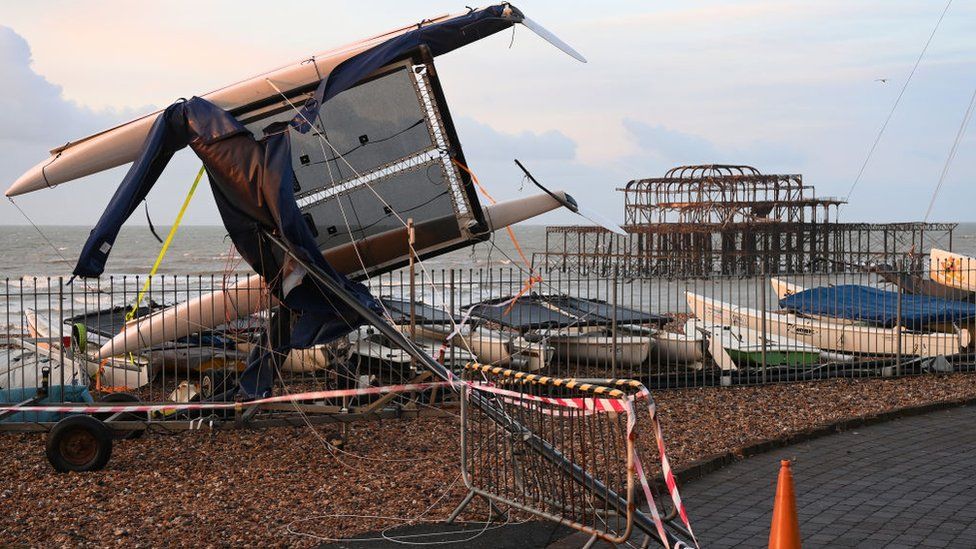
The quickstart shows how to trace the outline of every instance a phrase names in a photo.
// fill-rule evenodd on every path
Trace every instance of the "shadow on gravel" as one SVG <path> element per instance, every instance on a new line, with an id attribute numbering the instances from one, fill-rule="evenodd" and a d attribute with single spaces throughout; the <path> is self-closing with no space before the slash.
<path id="1" fill-rule="evenodd" d="M 483 524 L 469 525 L 439 523 L 423 524 L 396 528 L 385 531 L 385 536 L 409 543 L 405 545 L 383 538 L 383 533 L 379 532 L 368 533 L 346 541 L 321 545 L 319 549 L 373 549 L 395 547 L 405 547 L 411 544 L 421 544 L 435 542 L 438 549 L 504 549 L 543 548 L 572 534 L 574 530 L 554 523 L 541 521 L 531 521 L 520 524 L 492 525 L 486 531 Z"/>

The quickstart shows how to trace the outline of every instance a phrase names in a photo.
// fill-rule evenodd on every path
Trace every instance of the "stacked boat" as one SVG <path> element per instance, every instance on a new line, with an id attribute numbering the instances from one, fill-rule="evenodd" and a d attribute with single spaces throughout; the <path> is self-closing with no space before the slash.
<path id="1" fill-rule="evenodd" d="M 564 295 L 549 295 L 532 294 L 516 298 L 511 297 L 493 299 L 470 305 L 467 314 L 481 326 L 492 325 L 513 334 L 523 340 L 552 349 L 551 353 L 561 362 L 575 366 L 616 366 L 627 369 L 639 368 L 650 360 L 654 343 L 653 334 L 672 318 L 612 304 L 599 299 L 586 299 Z"/>
<path id="2" fill-rule="evenodd" d="M 908 293 L 904 288 L 893 290 L 858 284 L 831 285 L 809 288 L 780 279 L 771 279 L 772 288 L 778 300 L 779 310 L 774 312 L 737 305 L 689 292 L 686 296 L 688 305 L 695 318 L 688 323 L 686 333 L 693 331 L 703 334 L 714 362 L 724 371 L 751 365 L 798 368 L 834 362 L 849 362 L 859 359 L 952 357 L 972 351 L 976 306 L 971 302 L 930 294 L 957 295 L 941 291 L 935 284 L 962 291 L 967 283 L 963 277 L 956 276 L 957 286 L 946 286 L 938 281 L 916 287 L 930 289 L 930 293 Z"/>

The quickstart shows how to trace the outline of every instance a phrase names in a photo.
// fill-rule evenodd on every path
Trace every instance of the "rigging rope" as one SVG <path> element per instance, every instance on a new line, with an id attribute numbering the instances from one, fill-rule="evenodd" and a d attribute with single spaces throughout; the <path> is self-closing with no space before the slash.
<path id="1" fill-rule="evenodd" d="M 959 146 L 961 141 L 964 136 L 976 104 L 976 90 L 975 88 L 955 138 L 945 162 L 937 184 L 934 191 L 924 218 L 924 222 L 928 222 L 931 213 L 937 198 Z"/>
<path id="2" fill-rule="evenodd" d="M 201 166 L 187 194 L 181 207 L 153 265 L 149 274 L 139 292 L 131 310 L 126 315 L 126 322 L 133 319 L 143 299 L 151 284 L 152 278 L 156 273 L 181 223 L 183 217 L 205 171 L 205 166 Z"/>
<path id="3" fill-rule="evenodd" d="M 953 0 L 948 0 L 937 22 L 916 61 L 908 77 L 904 83 L 898 95 L 868 152 L 845 198 L 845 202 L 849 200 L 855 188 L 858 184 L 869 162 L 906 90 L 927 50 L 942 22 Z"/>

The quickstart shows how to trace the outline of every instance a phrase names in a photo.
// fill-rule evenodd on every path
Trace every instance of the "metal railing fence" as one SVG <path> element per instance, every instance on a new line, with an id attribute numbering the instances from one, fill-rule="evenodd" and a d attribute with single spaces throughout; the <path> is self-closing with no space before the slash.
<path id="1" fill-rule="evenodd" d="M 787 276 L 711 276 L 700 278 L 626 279 L 556 271 L 530 273 L 516 268 L 419 271 L 413 286 L 405 270 L 368 279 L 373 294 L 382 298 L 390 320 L 434 356 L 457 371 L 474 361 L 566 378 L 633 378 L 653 389 L 889 376 L 976 369 L 973 336 L 976 313 L 968 264 L 947 268 L 904 270 L 885 268 Z M 66 278 L 6 278 L 0 282 L 0 390 L 9 402 L 38 385 L 43 369 L 63 399 L 84 388 L 92 398 L 123 391 L 150 402 L 211 397 L 235 387 L 250 353 L 274 321 L 275 302 L 259 288 L 247 289 L 247 275 L 179 276 L 154 276 L 131 321 L 127 320 L 146 278 L 120 275 L 68 284 Z M 424 370 L 370 328 L 352 328 L 349 336 L 337 342 L 279 357 L 271 375 L 276 392 L 386 385 L 423 380 Z M 131 336 L 142 348 L 105 347 L 128 322 Z M 183 315 L 166 316 L 175 304 L 182 304 Z"/>

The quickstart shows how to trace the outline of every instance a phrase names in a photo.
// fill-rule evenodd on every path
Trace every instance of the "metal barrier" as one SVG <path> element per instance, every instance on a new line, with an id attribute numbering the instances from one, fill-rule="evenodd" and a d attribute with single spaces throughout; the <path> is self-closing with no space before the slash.
<path id="1" fill-rule="evenodd" d="M 454 520 L 476 495 L 486 498 L 499 513 L 497 504 L 532 513 L 613 543 L 625 543 L 635 532 L 635 520 L 646 534 L 656 533 L 667 548 L 675 542 L 665 531 L 665 526 L 691 540 L 690 529 L 673 480 L 651 483 L 640 457 L 665 452 L 655 417 L 645 412 L 653 409 L 653 400 L 640 383 L 630 380 L 604 380 L 588 383 L 474 364 L 468 366 L 461 401 L 461 451 L 462 475 L 469 492 L 448 520 Z M 505 428 L 468 403 L 473 391 L 492 401 L 512 419 L 579 467 L 572 472 L 530 450 L 523 434 Z M 665 513 L 658 509 L 654 485 L 672 486 L 673 513 Z M 652 445 L 642 444 L 648 431 L 637 427 L 650 425 Z M 607 495 L 616 493 L 620 501 Z"/>

